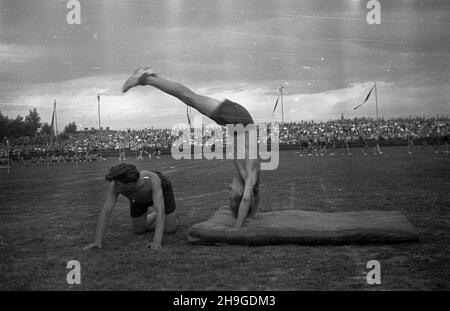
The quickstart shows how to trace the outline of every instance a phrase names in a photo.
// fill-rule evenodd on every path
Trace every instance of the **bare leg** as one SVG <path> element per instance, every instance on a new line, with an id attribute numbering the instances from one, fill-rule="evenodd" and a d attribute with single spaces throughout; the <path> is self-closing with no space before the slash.
<path id="1" fill-rule="evenodd" d="M 131 77 L 126 82 L 123 88 L 123 93 L 134 87 L 140 85 L 148 85 L 153 86 L 168 94 L 177 98 L 189 106 L 197 110 L 209 118 L 222 102 L 213 98 L 197 94 L 182 84 L 162 78 L 155 74 L 150 67 L 138 68 Z"/>
<path id="2" fill-rule="evenodd" d="M 378 154 L 380 154 L 380 155 L 384 152 L 381 152 L 380 145 L 379 146 L 378 142 L 376 146 Z"/>
<path id="3" fill-rule="evenodd" d="M 148 214 L 146 218 L 146 231 L 150 231 L 154 230 L 155 223 L 156 217 L 156 212 L 151 212 L 153 213 Z"/>

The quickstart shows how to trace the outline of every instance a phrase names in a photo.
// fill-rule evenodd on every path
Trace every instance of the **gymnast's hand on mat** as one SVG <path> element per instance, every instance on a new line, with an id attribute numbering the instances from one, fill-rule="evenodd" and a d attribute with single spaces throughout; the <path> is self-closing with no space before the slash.
<path id="1" fill-rule="evenodd" d="M 100 249 L 102 248 L 102 244 L 93 243 L 91 244 L 90 244 L 84 247 L 83 250 L 85 251 L 93 249 Z"/>
<path id="2" fill-rule="evenodd" d="M 152 250 L 155 250 L 156 251 L 161 249 L 161 243 L 153 242 L 151 242 L 146 245 L 146 246 Z"/>

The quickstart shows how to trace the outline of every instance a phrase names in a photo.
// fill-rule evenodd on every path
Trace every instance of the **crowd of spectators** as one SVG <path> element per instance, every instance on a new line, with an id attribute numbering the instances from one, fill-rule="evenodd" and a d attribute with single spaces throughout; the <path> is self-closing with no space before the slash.
<path id="1" fill-rule="evenodd" d="M 436 152 L 440 147 L 440 145 L 445 145 L 444 152 L 448 152 L 448 144 L 450 133 L 450 118 L 401 118 L 385 120 L 383 119 L 377 120 L 364 118 L 356 119 L 343 119 L 324 122 L 296 122 L 284 124 L 280 131 L 280 142 L 283 144 L 288 144 L 300 145 L 301 151 L 305 150 L 308 154 L 315 153 L 323 153 L 323 149 L 330 149 L 332 153 L 336 147 L 346 148 L 348 154 L 351 147 L 363 147 L 362 153 L 366 153 L 369 145 L 375 148 L 377 153 L 381 153 L 380 149 L 380 145 L 408 145 L 410 153 L 414 144 L 421 144 L 423 149 L 429 143 L 433 144 Z"/>
<path id="2" fill-rule="evenodd" d="M 288 144 L 299 144 L 302 140 L 309 139 L 319 139 L 322 137 L 330 137 L 334 140 L 349 140 L 352 142 L 362 141 L 362 138 L 369 139 L 380 139 L 388 141 L 407 141 L 408 137 L 415 139 L 433 138 L 435 136 L 443 136 L 448 135 L 450 120 L 449 118 L 430 119 L 420 118 L 392 119 L 386 120 L 383 119 L 377 120 L 361 118 L 359 119 L 345 119 L 322 122 L 297 122 L 282 124 L 280 131 L 280 142 Z"/>
<path id="3" fill-rule="evenodd" d="M 333 148 L 340 147 L 353 147 L 363 145 L 371 141 L 378 143 L 403 144 L 411 145 L 415 141 L 421 143 L 448 144 L 450 119 L 446 118 L 402 118 L 383 120 L 378 120 L 363 118 L 333 120 L 321 122 L 308 121 L 285 123 L 279 124 L 279 141 L 281 145 L 290 145 L 307 146 L 311 148 L 328 146 Z M 55 139 L 50 143 L 42 144 L 30 143 L 17 145 L 6 141 L 0 142 L 0 161 L 4 162 L 8 155 L 12 161 L 42 163 L 50 161 L 56 162 L 79 161 L 101 161 L 108 156 L 117 156 L 121 153 L 126 152 L 130 155 L 146 154 L 150 156 L 154 154 L 159 154 L 170 149 L 174 141 L 187 136 L 174 135 L 172 129 L 151 129 L 112 131 L 79 131 L 62 139 Z M 210 136 L 202 135 L 201 129 L 196 129 L 197 133 L 193 137 L 203 136 L 202 143 L 212 143 Z M 189 138 L 188 144 L 198 141 Z"/>

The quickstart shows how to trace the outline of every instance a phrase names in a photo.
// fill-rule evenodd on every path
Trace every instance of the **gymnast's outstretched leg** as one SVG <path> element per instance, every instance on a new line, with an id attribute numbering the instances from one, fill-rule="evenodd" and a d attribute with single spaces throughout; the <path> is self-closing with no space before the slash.
<path id="1" fill-rule="evenodd" d="M 149 85 L 157 88 L 164 92 L 177 98 L 189 106 L 197 110 L 208 117 L 212 116 L 217 108 L 221 105 L 221 101 L 213 98 L 197 94 L 185 86 L 179 83 L 165 79 L 155 74 L 151 67 L 144 67 L 136 70 L 130 78 L 126 82 L 123 87 L 123 93 L 127 92 L 131 88 L 141 85 Z"/>

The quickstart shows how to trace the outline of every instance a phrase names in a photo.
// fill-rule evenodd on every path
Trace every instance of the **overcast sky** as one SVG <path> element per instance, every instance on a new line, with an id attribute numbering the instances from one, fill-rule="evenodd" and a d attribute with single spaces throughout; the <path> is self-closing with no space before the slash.
<path id="1" fill-rule="evenodd" d="M 381 0 L 381 25 L 368 25 L 366 0 L 139 0 L 81 0 L 81 25 L 69 25 L 66 21 L 66 0 L 0 0 L 0 111 L 10 117 L 28 114 L 29 109 L 36 107 L 44 122 L 50 122 L 53 102 L 57 101 L 59 129 L 73 120 L 81 127 L 98 126 L 96 94 L 101 93 L 102 126 L 110 125 L 112 129 L 156 127 L 168 127 L 186 120 L 186 108 L 181 102 L 151 87 L 136 88 L 125 94 L 120 93 L 122 85 L 135 68 L 150 64 L 161 76 L 182 82 L 201 94 L 237 101 L 248 109 L 256 121 L 272 120 L 272 111 L 281 84 L 285 85 L 284 107 L 285 121 L 322 120 L 359 116 L 375 117 L 375 97 L 371 97 L 368 103 L 357 110 L 352 109 L 362 102 L 376 80 L 378 87 L 379 113 L 385 117 L 450 115 L 450 5 L 448 1 Z M 274 119 L 281 120 L 281 111 L 276 111 Z"/>

